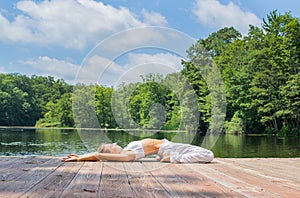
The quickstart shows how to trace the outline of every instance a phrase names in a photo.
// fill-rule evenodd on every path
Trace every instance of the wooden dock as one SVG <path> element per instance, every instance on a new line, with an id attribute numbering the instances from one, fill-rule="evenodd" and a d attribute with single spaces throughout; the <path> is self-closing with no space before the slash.
<path id="1" fill-rule="evenodd" d="M 206 164 L 174 164 L 160 163 L 150 159 L 146 159 L 140 162 L 77 162 L 61 163 L 60 158 L 54 157 L 38 156 L 40 157 L 0 157 L 0 198 L 27 197 L 256 197 L 300 197 L 300 158 L 217 158 L 212 163 Z"/>

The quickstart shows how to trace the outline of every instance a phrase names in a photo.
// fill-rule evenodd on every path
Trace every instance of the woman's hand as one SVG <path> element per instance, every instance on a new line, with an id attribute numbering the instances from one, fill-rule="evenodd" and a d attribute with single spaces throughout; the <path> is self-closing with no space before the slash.
<path id="1" fill-rule="evenodd" d="M 64 162 L 71 162 L 78 161 L 79 156 L 75 154 L 71 154 L 61 160 Z"/>
<path id="2" fill-rule="evenodd" d="M 70 154 L 66 157 L 75 157 L 73 156 L 78 157 L 78 155 L 76 154 Z"/>

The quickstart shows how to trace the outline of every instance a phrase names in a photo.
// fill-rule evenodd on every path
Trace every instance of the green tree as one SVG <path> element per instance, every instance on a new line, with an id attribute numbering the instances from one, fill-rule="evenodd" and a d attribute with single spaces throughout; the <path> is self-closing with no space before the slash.
<path id="1" fill-rule="evenodd" d="M 98 120 L 95 107 L 95 99 L 96 85 L 88 85 L 78 84 L 74 86 L 74 89 L 72 97 L 73 107 L 73 117 L 75 124 L 76 128 L 99 128 L 101 127 Z"/>
<path id="2" fill-rule="evenodd" d="M 300 128 L 300 73 L 298 73 L 298 74 L 290 76 L 286 84 L 287 85 L 282 86 L 280 90 L 280 93 L 283 99 L 283 104 L 284 104 L 280 110 L 276 112 L 276 116 L 284 118 L 284 124 L 283 129 L 285 130 L 284 133 L 289 133 L 298 132 L 299 134 Z"/>
<path id="3" fill-rule="evenodd" d="M 8 75 L 0 74 L 0 92 L 1 102 L 0 113 L 1 121 L 0 125 L 17 125 L 21 126 L 34 125 L 37 117 L 36 117 L 34 109 L 34 103 L 31 102 L 33 97 L 32 93 L 30 89 L 31 85 L 30 80 L 28 77 L 17 74 L 6 74 Z"/>
<path id="4" fill-rule="evenodd" d="M 98 119 L 100 123 L 100 126 L 104 128 L 115 128 L 118 126 L 117 125 L 114 119 L 111 107 L 112 102 L 112 98 L 113 88 L 110 88 L 102 86 L 96 86 L 95 99 L 95 108 Z"/>
<path id="5" fill-rule="evenodd" d="M 166 117 L 165 113 L 165 109 L 167 101 L 167 95 L 170 91 L 163 85 L 163 76 L 156 74 L 149 74 L 145 76 L 141 76 L 143 83 L 137 83 L 136 89 L 135 89 L 130 97 L 130 106 L 129 111 L 131 116 L 136 123 L 142 127 L 152 129 L 157 129 L 161 128 L 164 124 Z"/>
<path id="6" fill-rule="evenodd" d="M 44 116 L 44 117 L 37 121 L 36 126 L 41 127 L 73 127 L 74 125 L 73 115 L 72 108 L 72 102 L 71 93 L 65 93 L 58 99 L 54 102 L 52 100 L 47 103 L 46 106 L 47 111 Z"/>

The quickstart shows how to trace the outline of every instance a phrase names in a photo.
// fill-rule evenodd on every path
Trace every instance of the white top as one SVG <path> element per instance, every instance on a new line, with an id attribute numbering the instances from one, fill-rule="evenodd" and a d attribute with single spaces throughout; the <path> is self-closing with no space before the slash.
<path id="1" fill-rule="evenodd" d="M 144 148 L 143 150 L 142 142 L 140 141 L 132 141 L 134 142 L 130 142 L 123 150 L 128 150 L 126 151 L 130 150 L 134 152 L 136 156 L 135 159 L 136 160 L 140 159 L 144 157 L 145 157 Z"/>

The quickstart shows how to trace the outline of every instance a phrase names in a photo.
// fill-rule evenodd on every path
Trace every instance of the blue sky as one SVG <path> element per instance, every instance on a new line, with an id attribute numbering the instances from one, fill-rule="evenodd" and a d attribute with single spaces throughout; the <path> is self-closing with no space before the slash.
<path id="1" fill-rule="evenodd" d="M 294 17 L 300 17 L 300 4 L 298 0 L 279 1 L 269 0 L 164 0 L 106 0 L 102 1 L 84 0 L 71 0 L 25 1 L 12 0 L 0 2 L 0 73 L 18 73 L 30 76 L 34 75 L 53 76 L 57 79 L 63 79 L 72 84 L 78 82 L 78 76 L 108 85 L 113 85 L 123 79 L 132 79 L 136 76 L 151 72 L 166 74 L 181 69 L 180 60 L 186 57 L 184 53 L 175 53 L 176 49 L 182 48 L 183 52 L 194 41 L 201 38 L 205 38 L 210 34 L 225 26 L 232 26 L 245 35 L 250 24 L 260 26 L 262 20 L 271 10 L 276 10 L 280 13 L 291 12 Z M 119 50 L 109 55 L 110 51 L 108 43 L 112 44 L 112 38 L 115 43 L 113 50 Z M 156 28 L 145 31 L 140 30 L 149 26 Z M 105 47 L 101 46 L 103 42 Z"/>

